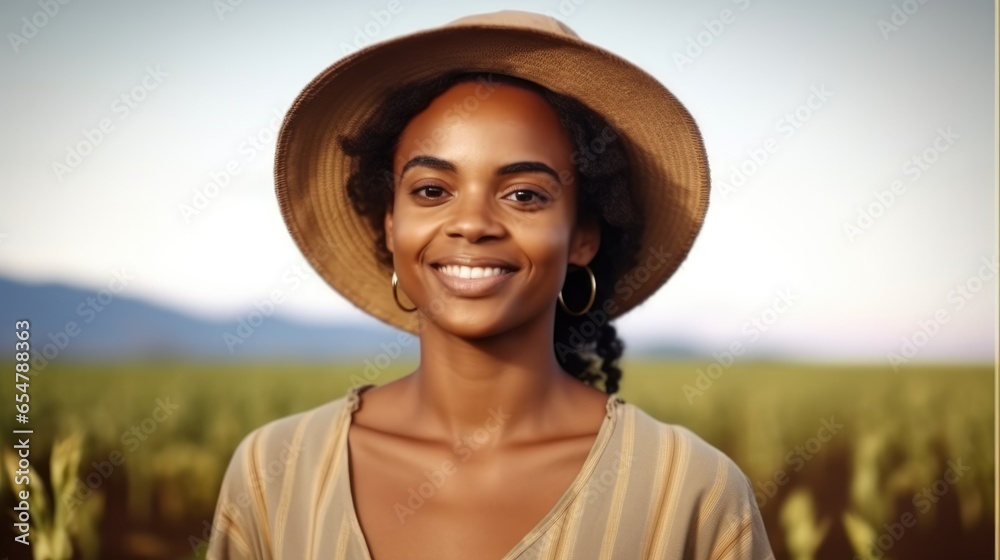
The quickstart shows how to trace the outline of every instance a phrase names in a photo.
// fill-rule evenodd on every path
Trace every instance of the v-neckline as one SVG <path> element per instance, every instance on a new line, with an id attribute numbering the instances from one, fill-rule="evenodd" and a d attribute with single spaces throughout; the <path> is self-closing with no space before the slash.
<path id="1" fill-rule="evenodd" d="M 579 472 L 566 490 L 555 504 L 529 532 L 525 535 L 499 560 L 513 560 L 535 542 L 563 512 L 578 494 L 594 470 L 607 445 L 618 422 L 619 406 L 626 403 L 616 392 L 608 395 L 605 408 L 606 414 L 593 444 Z M 365 390 L 376 385 L 373 382 L 350 387 L 344 397 L 345 401 L 342 411 L 342 421 L 340 474 L 345 482 L 347 497 L 347 508 L 349 517 L 356 535 L 360 542 L 366 560 L 372 560 L 370 550 L 365 536 L 361 528 L 354 502 L 354 495 L 350 473 L 350 454 L 348 436 L 350 427 L 353 422 L 353 414 L 360 406 L 360 394 Z"/>

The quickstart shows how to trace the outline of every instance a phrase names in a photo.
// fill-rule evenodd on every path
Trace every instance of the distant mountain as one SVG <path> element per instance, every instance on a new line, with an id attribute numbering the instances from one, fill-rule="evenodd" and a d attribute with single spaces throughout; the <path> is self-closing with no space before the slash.
<path id="1" fill-rule="evenodd" d="M 239 316 L 230 321 L 213 321 L 201 319 L 141 300 L 117 295 L 108 301 L 109 292 L 105 292 L 103 306 L 97 292 L 55 283 L 31 284 L 0 278 L 0 357 L 12 357 L 15 351 L 15 322 L 24 319 L 30 320 L 30 338 L 32 354 L 38 359 L 128 359 L 144 357 L 173 357 L 222 360 L 290 359 L 303 361 L 376 358 L 381 352 L 394 357 L 415 357 L 419 353 L 416 339 L 398 351 L 393 346 L 402 332 L 372 320 L 373 326 L 343 325 L 319 325 L 294 321 L 273 316 L 263 318 L 249 310 L 241 315 L 253 320 L 240 323 Z"/>
<path id="2" fill-rule="evenodd" d="M 15 351 L 15 321 L 30 320 L 31 355 L 37 360 L 171 358 L 217 360 L 274 360 L 319 361 L 350 359 L 375 359 L 380 355 L 396 358 L 415 358 L 419 355 L 417 339 L 409 339 L 407 347 L 396 344 L 403 332 L 373 320 L 370 327 L 354 323 L 341 325 L 320 325 L 272 316 L 263 318 L 249 310 L 227 322 L 206 320 L 135 298 L 104 293 L 103 304 L 99 292 L 56 283 L 25 283 L 0 277 L 0 358 L 11 358 Z M 630 345 L 626 343 L 626 356 L 688 360 L 707 355 L 689 344 Z"/>

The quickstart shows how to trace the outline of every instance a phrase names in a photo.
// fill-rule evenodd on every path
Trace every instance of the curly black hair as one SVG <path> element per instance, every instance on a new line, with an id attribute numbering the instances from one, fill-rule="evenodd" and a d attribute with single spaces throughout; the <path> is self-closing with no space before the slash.
<path id="1" fill-rule="evenodd" d="M 617 363 L 625 347 L 607 314 L 615 285 L 622 273 L 635 265 L 645 219 L 631 192 L 630 168 L 622 137 L 602 117 L 575 98 L 554 92 L 534 82 L 510 75 L 477 71 L 452 71 L 427 80 L 404 84 L 394 89 L 367 119 L 361 129 L 353 136 L 340 135 L 338 139 L 344 152 L 352 157 L 354 166 L 347 183 L 347 191 L 355 211 L 368 220 L 376 236 L 376 251 L 380 262 L 392 268 L 392 254 L 387 250 L 383 220 L 393 201 L 395 185 L 393 161 L 399 137 L 411 119 L 452 86 L 462 82 L 483 80 L 511 84 L 539 93 L 552 106 L 575 148 L 572 159 L 577 171 L 577 214 L 580 221 L 595 220 L 600 224 L 600 247 L 589 265 L 596 278 L 597 292 L 589 312 L 581 316 L 570 316 L 558 305 L 554 327 L 554 349 L 561 368 L 574 377 L 594 387 L 603 378 L 603 391 L 608 394 L 617 392 L 622 373 Z M 586 274 L 568 275 L 562 298 L 570 309 L 582 309 L 591 294 Z"/>

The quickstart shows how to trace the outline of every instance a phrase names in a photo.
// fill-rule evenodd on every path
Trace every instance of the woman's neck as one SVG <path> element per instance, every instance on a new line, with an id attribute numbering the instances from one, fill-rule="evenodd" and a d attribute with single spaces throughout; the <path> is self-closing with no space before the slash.
<path id="1" fill-rule="evenodd" d="M 412 418 L 447 439 L 457 439 L 484 428 L 495 443 L 517 439 L 519 435 L 544 433 L 547 424 L 552 422 L 554 412 L 564 412 L 574 385 L 583 385 L 560 368 L 554 351 L 552 318 L 542 317 L 538 320 L 526 323 L 520 328 L 492 337 L 469 339 L 456 336 L 439 328 L 427 320 L 420 335 L 421 364 L 408 378 L 409 402 L 417 403 Z"/>

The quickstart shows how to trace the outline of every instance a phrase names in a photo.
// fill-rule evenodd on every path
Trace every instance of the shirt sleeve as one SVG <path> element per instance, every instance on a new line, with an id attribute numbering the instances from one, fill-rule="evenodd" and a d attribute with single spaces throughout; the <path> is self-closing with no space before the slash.
<path id="1" fill-rule="evenodd" d="M 678 498 L 691 515 L 682 556 L 683 560 L 773 560 L 773 555 L 760 511 L 755 499 L 751 481 L 736 463 L 726 454 L 683 426 L 673 425 L 674 432 L 686 444 L 677 448 L 684 449 L 687 462 L 683 470 L 684 478 L 679 483 L 682 489 Z"/>
<path id="2" fill-rule="evenodd" d="M 225 472 L 213 519 L 211 533 L 206 554 L 206 560 L 272 560 L 263 545 L 262 530 L 258 521 L 263 518 L 263 502 L 260 471 L 253 457 L 252 451 L 260 433 L 255 431 L 244 438 L 237 447 Z"/>
<path id="3" fill-rule="evenodd" d="M 709 556 L 710 560 L 773 560 L 774 557 L 760 512 L 755 500 L 751 481 L 734 462 L 726 456 L 721 456 L 719 471 L 723 478 L 720 484 L 722 489 L 716 509 L 712 514 L 709 521 L 710 531 L 716 535 Z"/>

